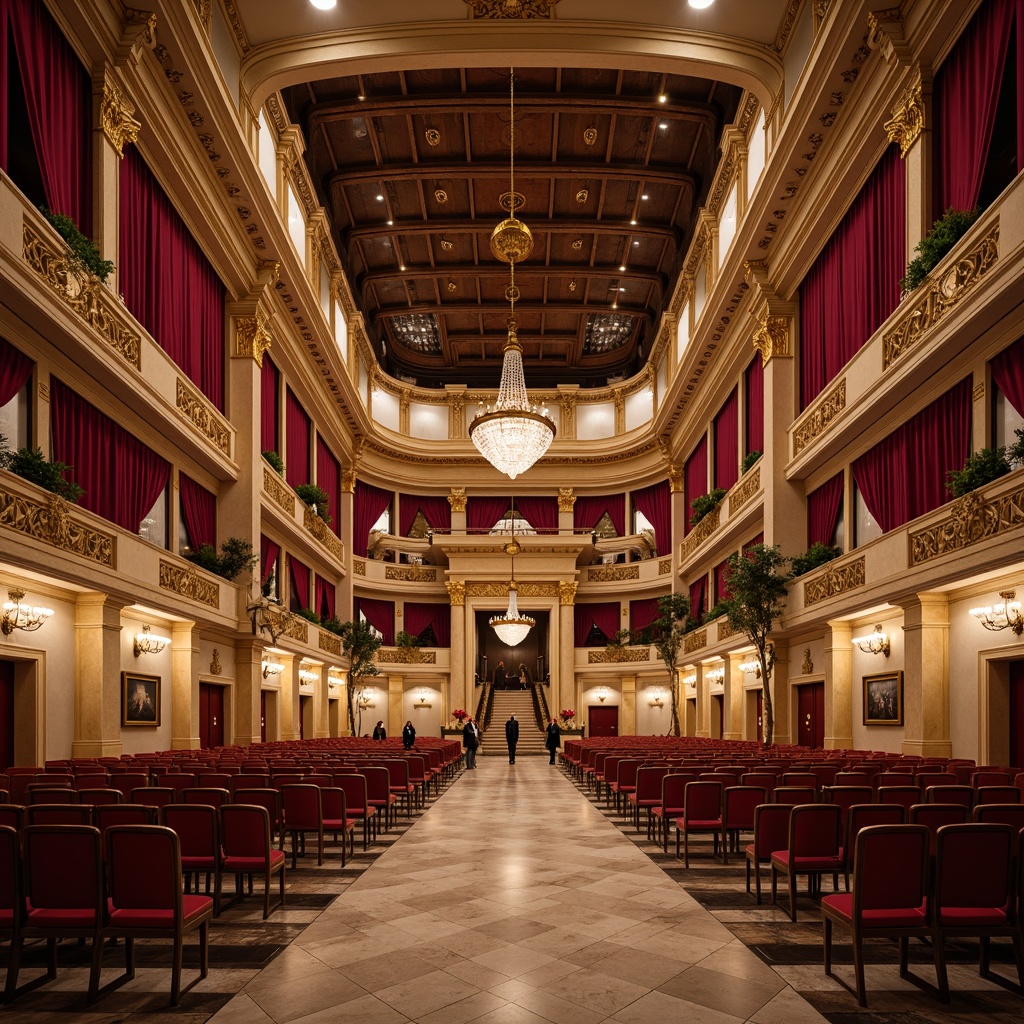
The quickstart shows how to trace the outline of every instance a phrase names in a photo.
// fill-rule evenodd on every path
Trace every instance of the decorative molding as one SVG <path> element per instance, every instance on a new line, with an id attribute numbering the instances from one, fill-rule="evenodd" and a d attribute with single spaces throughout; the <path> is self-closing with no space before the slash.
<path id="1" fill-rule="evenodd" d="M 375 659 L 378 663 L 419 664 L 436 664 L 437 659 L 435 650 L 424 650 L 417 648 L 381 648 L 376 652 Z"/>
<path id="2" fill-rule="evenodd" d="M 558 581 L 558 593 L 561 606 L 573 606 L 575 603 L 575 599 L 578 587 L 578 583 L 574 581 Z"/>
<path id="3" fill-rule="evenodd" d="M 213 608 L 219 608 L 219 585 L 205 579 L 196 572 L 160 558 L 159 567 L 159 586 L 180 596 L 206 605 Z"/>
<path id="4" fill-rule="evenodd" d="M 343 493 L 354 493 L 357 480 L 357 472 L 353 466 L 342 471 L 341 480 L 341 485 Z"/>
<path id="5" fill-rule="evenodd" d="M 450 492 L 447 499 L 453 513 L 465 513 L 467 508 L 467 499 L 465 487 L 451 487 Z"/>
<path id="6" fill-rule="evenodd" d="M 14 492 L 5 486 L 0 486 L 0 525 L 68 552 L 112 568 L 115 564 L 116 541 L 114 536 L 95 530 L 71 515 L 68 503 L 56 495 L 48 495 L 45 503 Z"/>
<path id="7" fill-rule="evenodd" d="M 353 559 L 353 563 L 352 567 L 354 575 L 366 576 L 366 561 L 361 559 Z"/>
<path id="8" fill-rule="evenodd" d="M 972 400 L 976 402 L 981 400 L 984 398 L 986 389 L 984 379 L 975 385 L 972 392 Z"/>
<path id="9" fill-rule="evenodd" d="M 213 651 L 212 659 L 210 665 L 210 673 L 213 675 L 221 675 L 223 668 L 220 658 L 219 649 L 215 648 Z"/>
<path id="10" fill-rule="evenodd" d="M 129 60 L 137 62 L 141 55 L 142 48 L 155 49 L 157 44 L 156 36 L 157 16 L 153 11 L 125 7 L 118 44 L 115 49 L 115 65 L 120 66 L 127 64 Z"/>
<path id="11" fill-rule="evenodd" d="M 721 641 L 729 638 L 736 634 L 737 630 L 733 628 L 727 615 L 717 619 L 717 640 Z"/>
<path id="12" fill-rule="evenodd" d="M 1024 486 L 1013 491 L 994 498 L 987 498 L 975 491 L 963 496 L 952 503 L 947 514 L 940 520 L 924 528 L 910 533 L 908 539 L 909 554 L 908 561 L 912 568 L 947 554 L 962 550 L 988 538 L 1020 528 L 1024 523 Z"/>
<path id="13" fill-rule="evenodd" d="M 918 343 L 923 335 L 937 324 L 975 288 L 998 259 L 999 228 L 997 222 L 975 247 L 958 259 L 936 279 L 928 278 L 923 286 L 923 295 L 910 303 L 907 309 L 894 326 L 883 335 L 883 370 L 888 370 L 897 360 Z"/>
<path id="14" fill-rule="evenodd" d="M 588 652 L 588 664 L 650 662 L 650 647 L 615 647 L 602 651 L 592 650 Z"/>
<path id="15" fill-rule="evenodd" d="M 417 566 L 404 566 L 386 565 L 385 570 L 385 580 L 424 583 L 432 583 L 437 581 L 437 570 L 433 568 L 425 568 Z"/>
<path id="16" fill-rule="evenodd" d="M 811 650 L 809 647 L 804 650 L 804 656 L 801 668 L 802 674 L 809 675 L 813 673 L 814 665 L 811 655 Z"/>
<path id="17" fill-rule="evenodd" d="M 760 473 L 760 465 L 750 469 L 734 487 L 728 497 L 729 501 L 729 513 L 731 517 L 737 511 L 759 491 L 761 486 Z"/>
<path id="18" fill-rule="evenodd" d="M 281 617 L 283 627 L 280 636 L 288 637 L 303 643 L 308 643 L 308 621 L 291 613 L 283 613 Z"/>
<path id="19" fill-rule="evenodd" d="M 707 646 L 707 628 L 705 627 L 693 631 L 684 635 L 684 653 L 688 654 Z"/>
<path id="20" fill-rule="evenodd" d="M 640 580 L 639 565 L 635 564 L 621 566 L 605 566 L 591 567 L 588 571 L 588 582 L 613 582 L 627 580 Z"/>
<path id="21" fill-rule="evenodd" d="M 344 562 L 344 545 L 330 529 L 326 523 L 307 506 L 303 503 L 303 524 L 306 530 L 314 537 L 340 562 Z"/>
<path id="22" fill-rule="evenodd" d="M 879 50 L 887 64 L 892 64 L 896 61 L 908 65 L 912 64 L 912 54 L 904 33 L 904 25 L 900 6 L 869 12 L 867 19 L 868 33 L 868 47 Z"/>
<path id="23" fill-rule="evenodd" d="M 816 438 L 825 432 L 836 418 L 846 408 L 846 380 L 843 376 L 816 404 L 810 408 L 796 428 L 793 437 L 794 458 Z"/>
<path id="24" fill-rule="evenodd" d="M 925 118 L 924 103 L 922 92 L 922 86 L 920 82 L 908 90 L 897 105 L 892 108 L 893 117 L 883 125 L 890 143 L 895 142 L 899 144 L 901 158 L 905 158 L 910 148 L 920 135 L 924 127 Z"/>
<path id="25" fill-rule="evenodd" d="M 569 513 L 573 512 L 576 498 L 572 487 L 559 487 L 558 498 L 557 497 L 559 513 Z"/>
<path id="26" fill-rule="evenodd" d="M 342 655 L 342 643 L 341 638 L 334 634 L 321 629 L 318 632 L 318 646 L 320 650 L 340 658 Z"/>
<path id="27" fill-rule="evenodd" d="M 668 470 L 668 478 L 670 485 L 670 493 L 676 494 L 683 493 L 685 486 L 685 476 L 682 468 L 670 466 Z"/>
<path id="28" fill-rule="evenodd" d="M 37 393 L 40 401 L 47 403 L 50 401 L 50 387 L 48 381 L 39 380 L 37 388 Z"/>
<path id="29" fill-rule="evenodd" d="M 235 329 L 235 345 L 234 358 L 251 358 L 262 368 L 264 355 L 272 346 L 272 337 L 267 328 L 271 319 L 258 305 L 254 315 L 232 316 Z"/>
<path id="30" fill-rule="evenodd" d="M 231 437 L 229 430 L 219 415 L 203 396 L 178 376 L 176 383 L 176 407 L 179 413 L 195 427 L 204 437 L 210 441 L 225 455 L 230 457 Z"/>
<path id="31" fill-rule="evenodd" d="M 517 582 L 518 593 L 520 598 L 532 598 L 560 596 L 560 583 L 548 582 Z M 471 596 L 507 599 L 509 588 L 508 584 L 503 582 L 491 583 L 470 581 L 465 584 L 467 594 Z"/>
<path id="32" fill-rule="evenodd" d="M 552 18 L 554 8 L 560 0 L 464 0 L 470 8 L 470 16 L 475 19 L 525 19 Z"/>
<path id="33" fill-rule="evenodd" d="M 208 32 L 211 24 L 212 10 L 212 0 L 193 0 L 198 16 L 205 30 Z"/>
<path id="34" fill-rule="evenodd" d="M 67 306 L 100 334 L 109 347 L 135 368 L 140 369 L 141 337 L 120 323 L 115 308 L 116 300 L 99 279 L 85 271 L 67 252 L 60 252 L 27 222 L 23 226 L 23 257 Z"/>
<path id="35" fill-rule="evenodd" d="M 131 116 L 136 108 L 127 98 L 114 81 L 105 75 L 102 85 L 102 95 L 100 103 L 100 122 L 102 130 L 119 157 L 124 158 L 124 145 L 136 143 L 142 123 Z"/>
<path id="36" fill-rule="evenodd" d="M 809 607 L 821 601 L 859 588 L 865 585 L 865 556 L 860 557 L 840 565 L 830 562 L 821 573 L 804 582 L 804 606 Z"/>
<path id="37" fill-rule="evenodd" d="M 276 472 L 265 465 L 263 471 L 263 489 L 288 515 L 294 517 L 295 511 L 295 497 L 287 486 Z"/>
<path id="38" fill-rule="evenodd" d="M 658 575 L 663 575 L 670 574 L 672 569 L 672 558 L 664 558 L 659 561 L 658 570 Z"/>
<path id="39" fill-rule="evenodd" d="M 792 317 L 785 315 L 772 315 L 769 307 L 766 303 L 758 313 L 752 313 L 758 323 L 752 337 L 753 347 L 760 352 L 764 363 L 775 357 L 791 357 L 793 353 L 790 344 Z"/>
<path id="40" fill-rule="evenodd" d="M 784 50 L 789 37 L 796 22 L 797 15 L 803 0 L 790 0 L 779 27 L 774 45 L 775 52 L 781 54 Z"/>
<path id="41" fill-rule="evenodd" d="M 712 535 L 719 527 L 722 508 L 722 502 L 718 502 L 714 509 L 701 519 L 691 530 L 681 543 L 680 554 L 680 562 L 685 563 L 696 548 Z"/>
<path id="42" fill-rule="evenodd" d="M 461 607 L 465 605 L 466 589 L 466 582 L 462 580 L 447 580 L 446 585 L 449 597 L 451 607 Z"/>

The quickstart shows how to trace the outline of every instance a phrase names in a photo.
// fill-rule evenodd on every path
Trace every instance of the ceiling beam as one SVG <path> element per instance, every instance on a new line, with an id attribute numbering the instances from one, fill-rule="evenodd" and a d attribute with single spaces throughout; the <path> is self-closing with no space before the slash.
<path id="1" fill-rule="evenodd" d="M 531 225 L 534 234 L 565 234 L 578 235 L 592 233 L 672 240 L 678 249 L 685 235 L 679 227 L 639 222 L 635 225 L 625 219 L 611 220 L 556 219 L 541 221 L 536 228 Z M 399 233 L 405 236 L 419 236 L 473 233 L 485 233 L 489 236 L 494 226 L 491 220 L 478 220 L 463 218 L 451 218 L 446 220 L 431 220 L 425 223 L 418 221 L 400 221 L 389 227 L 385 224 L 373 225 L 361 225 L 342 232 L 340 236 L 346 249 L 351 242 Z"/>
<path id="2" fill-rule="evenodd" d="M 434 268 L 409 266 L 403 271 L 397 268 L 367 272 L 356 279 L 355 286 L 358 291 L 365 292 L 368 287 L 387 281 L 434 280 L 438 278 L 465 279 L 482 277 L 500 279 L 503 284 L 508 280 L 504 264 L 489 263 L 480 266 L 461 264 L 445 265 Z M 618 265 L 590 266 L 571 264 L 543 265 L 539 264 L 517 264 L 516 278 L 529 280 L 553 276 L 573 276 L 603 280 L 646 281 L 664 289 L 668 282 L 666 276 L 658 272 L 633 269 L 621 272 Z"/>

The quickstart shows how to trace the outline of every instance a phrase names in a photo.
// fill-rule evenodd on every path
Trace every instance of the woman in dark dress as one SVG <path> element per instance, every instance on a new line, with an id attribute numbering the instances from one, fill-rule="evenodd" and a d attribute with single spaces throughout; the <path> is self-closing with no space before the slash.
<path id="1" fill-rule="evenodd" d="M 402 737 L 404 749 L 408 750 L 412 748 L 414 744 L 416 735 L 416 731 L 411 721 L 407 721 L 402 731 Z"/>
<path id="2" fill-rule="evenodd" d="M 373 731 L 372 736 L 373 740 L 383 740 L 387 738 L 386 730 L 383 721 L 378 721 L 378 722 Z"/>

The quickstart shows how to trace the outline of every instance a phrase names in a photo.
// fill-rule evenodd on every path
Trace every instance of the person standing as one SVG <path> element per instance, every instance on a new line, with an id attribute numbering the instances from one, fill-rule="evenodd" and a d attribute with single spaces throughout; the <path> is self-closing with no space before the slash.
<path id="1" fill-rule="evenodd" d="M 519 724 L 514 715 L 511 715 L 505 726 L 505 732 L 510 764 L 514 764 L 516 756 L 516 748 L 519 736 Z"/>
<path id="2" fill-rule="evenodd" d="M 405 750 L 411 750 L 414 744 L 416 735 L 416 731 L 410 719 L 403 728 L 402 733 L 403 746 Z"/>
<path id="3" fill-rule="evenodd" d="M 386 729 L 382 720 L 378 722 L 373 731 L 372 738 L 374 741 L 387 739 Z"/>
<path id="4" fill-rule="evenodd" d="M 480 731 L 476 723 L 472 717 L 468 717 L 463 728 L 463 744 L 465 751 L 466 766 L 468 770 L 476 770 L 476 755 L 479 744 Z"/>
<path id="5" fill-rule="evenodd" d="M 545 745 L 550 754 L 549 764 L 554 765 L 557 751 L 560 746 L 560 729 L 555 718 L 551 717 L 549 726 L 547 727 Z"/>

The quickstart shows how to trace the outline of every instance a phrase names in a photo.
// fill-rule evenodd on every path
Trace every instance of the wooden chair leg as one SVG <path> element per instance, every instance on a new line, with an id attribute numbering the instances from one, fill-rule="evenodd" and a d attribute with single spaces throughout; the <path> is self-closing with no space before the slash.
<path id="1" fill-rule="evenodd" d="M 174 943 L 172 969 L 171 994 L 170 1006 L 177 1006 L 180 996 L 180 978 L 182 966 L 183 952 L 183 935 L 179 932 L 175 937 Z"/>

